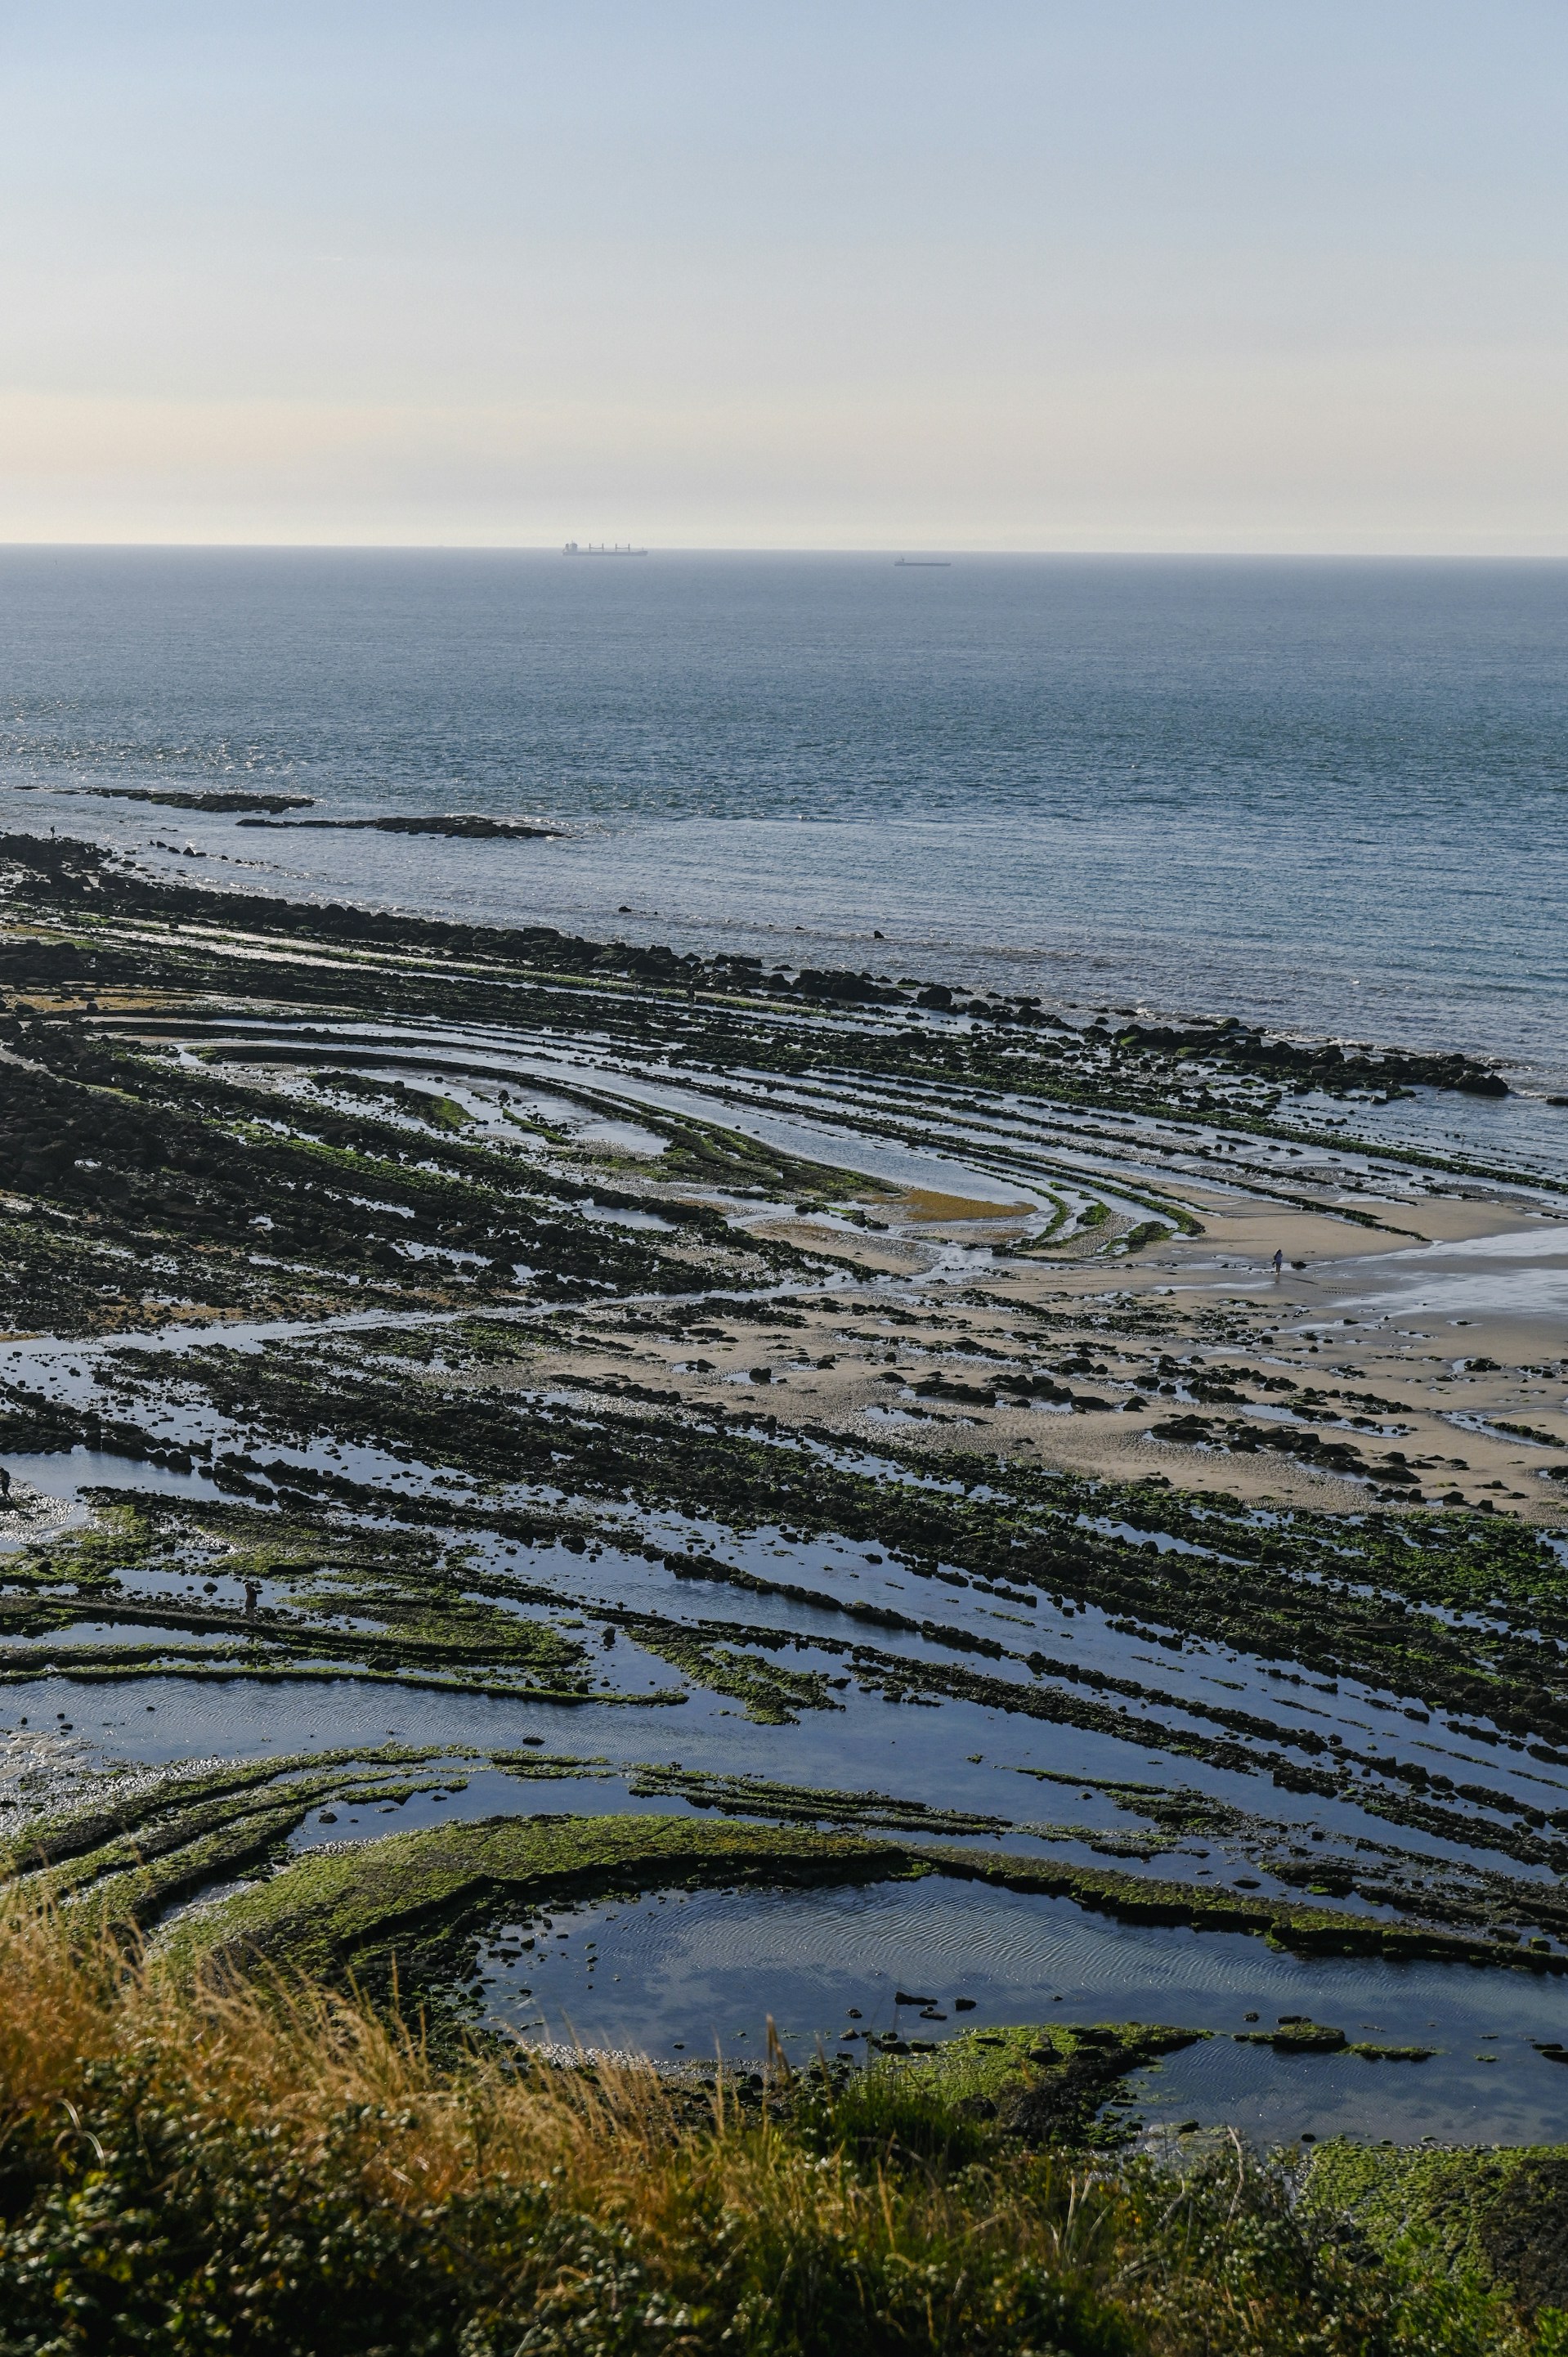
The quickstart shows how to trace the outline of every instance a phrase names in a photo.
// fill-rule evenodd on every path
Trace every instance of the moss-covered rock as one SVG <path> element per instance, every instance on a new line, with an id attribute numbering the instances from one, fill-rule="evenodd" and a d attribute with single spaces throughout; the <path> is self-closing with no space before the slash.
<path id="1" fill-rule="evenodd" d="M 500 1899 L 510 1907 L 689 1883 L 743 1882 L 771 1886 L 874 1880 L 920 1874 L 925 1867 L 904 1847 L 850 1835 L 678 1817 L 542 1815 L 457 1823 L 381 1840 L 307 1853 L 264 1884 L 174 1928 L 167 1951 L 182 1962 L 235 1963 L 254 1957 L 317 1971 L 363 1967 L 394 1952 L 401 1939 L 444 1931 Z"/>

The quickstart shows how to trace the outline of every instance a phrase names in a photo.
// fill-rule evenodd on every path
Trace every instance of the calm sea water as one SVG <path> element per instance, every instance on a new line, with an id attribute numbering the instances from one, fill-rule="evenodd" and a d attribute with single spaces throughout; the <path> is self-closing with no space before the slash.
<path id="1" fill-rule="evenodd" d="M 0 551 L 0 802 L 8 823 L 116 839 L 192 878 L 717 946 L 902 974 L 1001 980 L 1061 1001 L 1250 1016 L 1347 1038 L 1460 1046 L 1515 1060 L 1532 1086 L 1568 1082 L 1568 565 L 1546 565 L 961 558 L 943 569 L 897 568 L 887 557 L 46 551 Z M 220 819 L 91 798 L 91 787 L 281 787 L 316 796 L 321 816 L 465 810 L 548 819 L 566 830 L 556 843 L 492 845 L 243 829 Z"/>

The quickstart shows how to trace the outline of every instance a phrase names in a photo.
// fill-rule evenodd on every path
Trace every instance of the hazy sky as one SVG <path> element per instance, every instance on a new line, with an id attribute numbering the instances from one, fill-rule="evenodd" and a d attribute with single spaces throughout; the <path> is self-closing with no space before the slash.
<path id="1" fill-rule="evenodd" d="M 1568 10 L 1562 0 L 309 0 L 0 6 L 0 539 L 546 544 L 570 536 L 700 545 L 1568 552 Z"/>

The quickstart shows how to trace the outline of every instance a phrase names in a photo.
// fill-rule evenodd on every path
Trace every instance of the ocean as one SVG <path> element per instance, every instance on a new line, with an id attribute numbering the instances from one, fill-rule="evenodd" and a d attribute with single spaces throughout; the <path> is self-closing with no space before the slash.
<path id="1" fill-rule="evenodd" d="M 10 549 L 0 554 L 0 790 L 7 825 L 113 841 L 156 869 L 232 888 L 339 898 L 901 974 L 1000 982 L 1060 1004 L 1248 1017 L 1304 1032 L 1493 1054 L 1536 1096 L 1568 1085 L 1568 951 L 1561 914 L 1568 880 L 1568 565 L 1551 564 L 965 557 L 918 569 L 879 555 L 475 554 Z M 289 791 L 315 798 L 309 819 L 467 811 L 549 823 L 557 840 L 479 842 L 273 828 L 101 795 L 143 789 Z"/>

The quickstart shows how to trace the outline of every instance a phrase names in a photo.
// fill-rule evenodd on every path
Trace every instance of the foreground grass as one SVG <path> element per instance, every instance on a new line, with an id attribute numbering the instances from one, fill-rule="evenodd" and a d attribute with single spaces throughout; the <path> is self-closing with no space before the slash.
<path id="1" fill-rule="evenodd" d="M 1530 2319 L 1493 2279 L 1423 2242 L 1366 2235 L 1341 2208 L 1301 2204 L 1288 2175 L 1230 2148 L 1179 2177 L 1138 2162 L 1031 2146 L 1028 2122 L 891 2064 L 848 2090 L 780 2077 L 766 2095 L 672 2089 L 646 2069 L 550 2070 L 485 2052 L 442 2070 L 397 2020 L 314 1986 L 195 1984 L 127 1960 L 114 1943 L 73 1946 L 57 1917 L 17 1913 L 0 1924 L 0 2352 L 8 2357 L 126 2351 L 538 2357 L 735 2352 L 1541 2352 L 1562 2348 L 1549 2310 Z"/>

